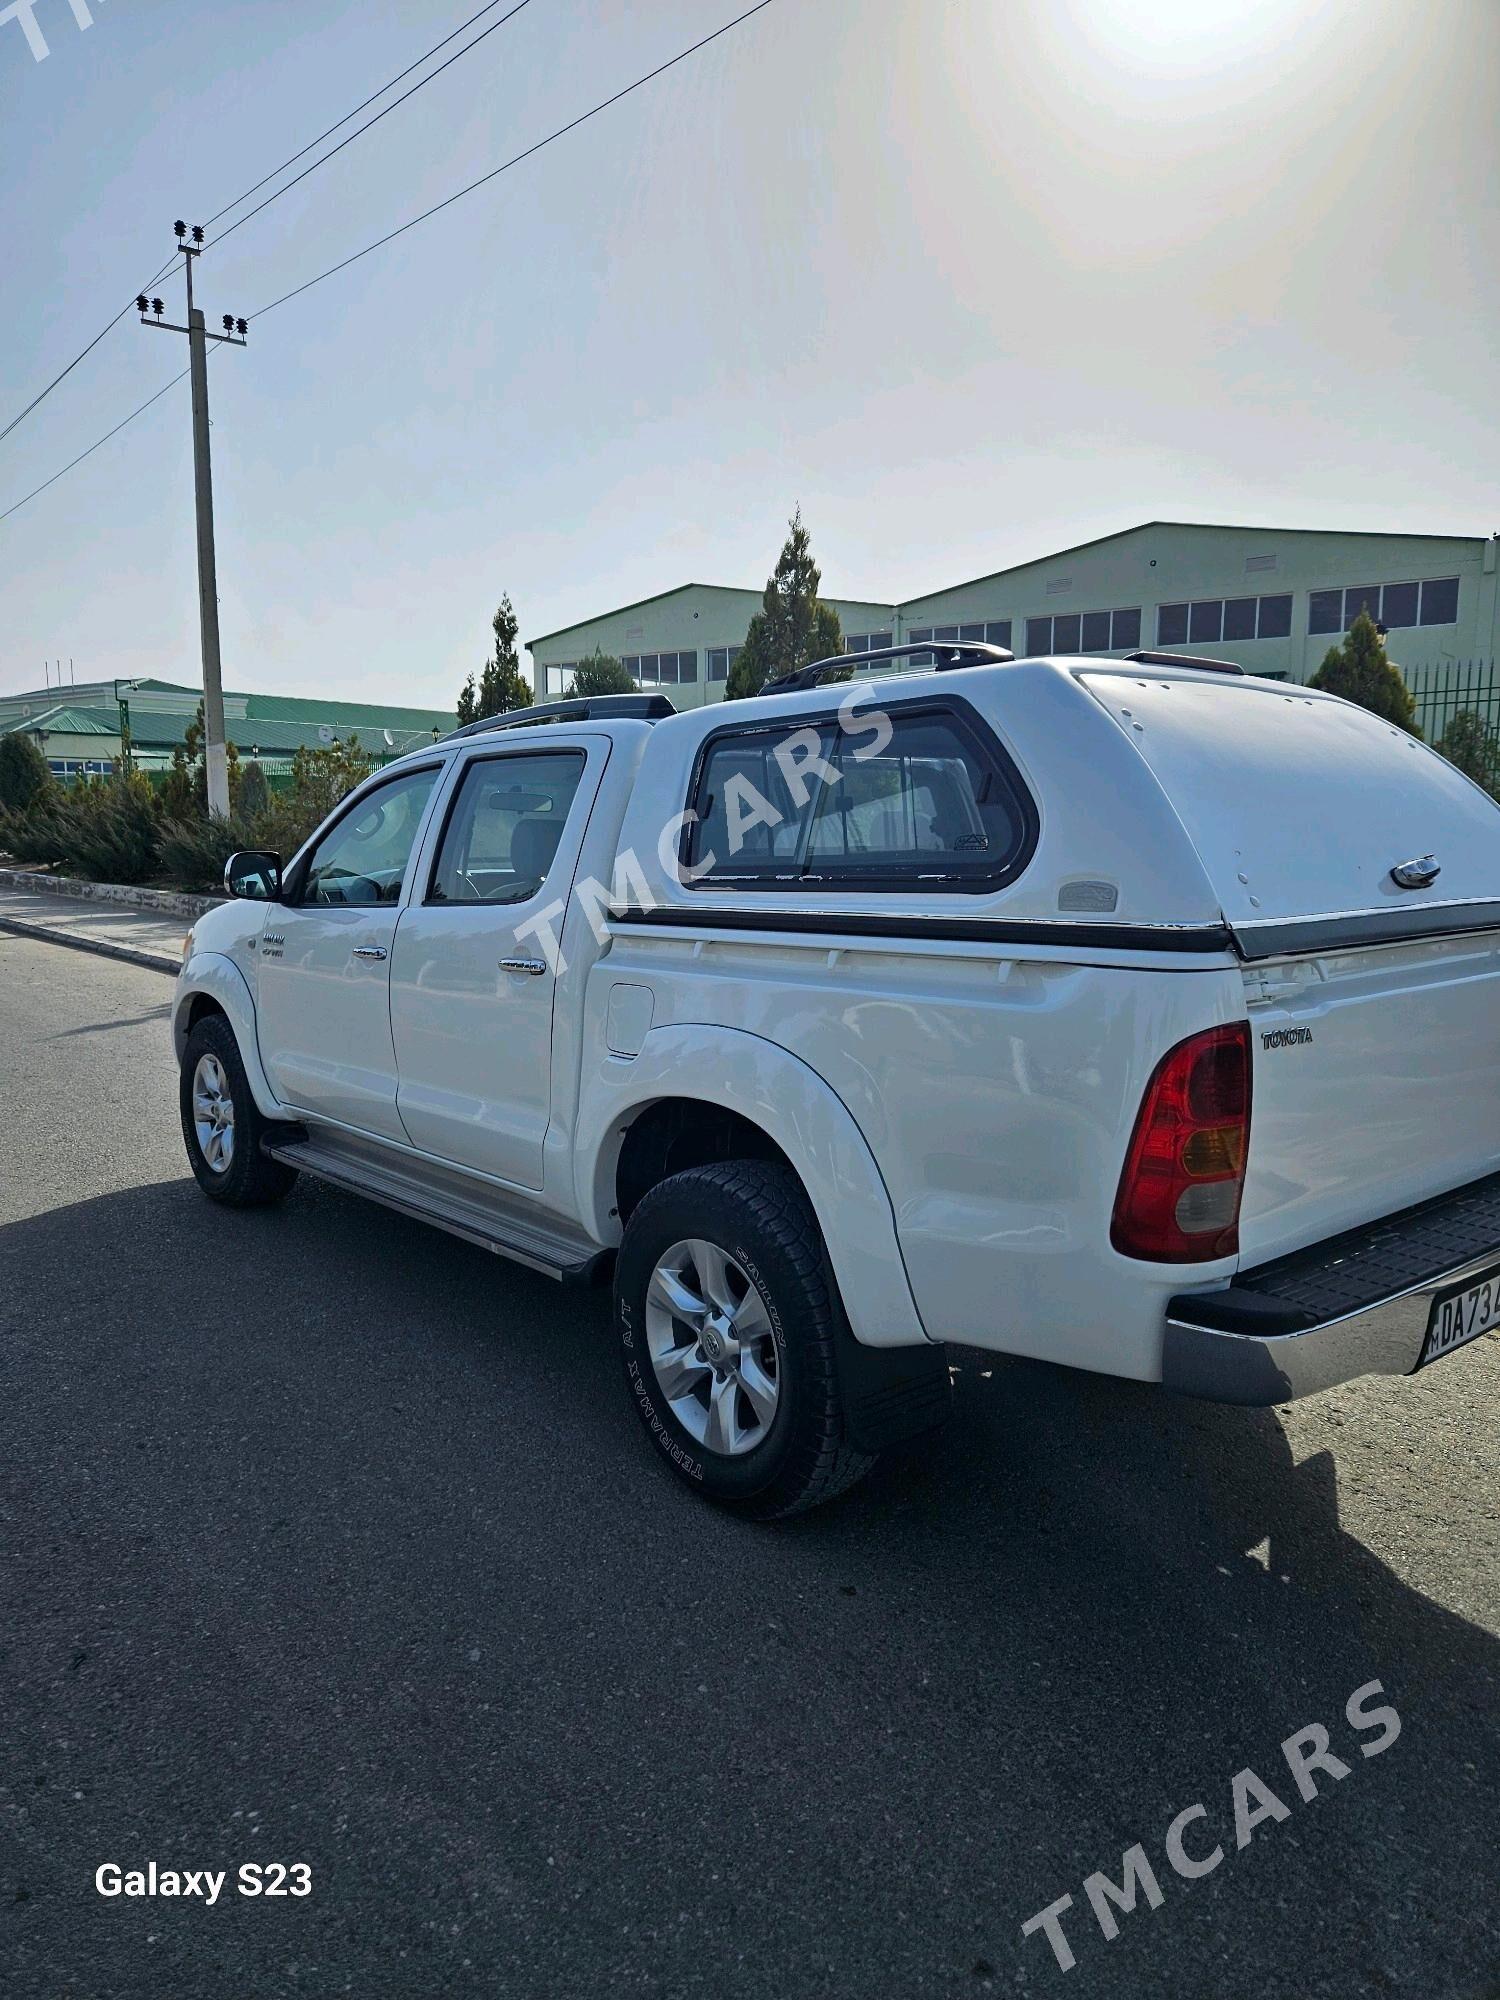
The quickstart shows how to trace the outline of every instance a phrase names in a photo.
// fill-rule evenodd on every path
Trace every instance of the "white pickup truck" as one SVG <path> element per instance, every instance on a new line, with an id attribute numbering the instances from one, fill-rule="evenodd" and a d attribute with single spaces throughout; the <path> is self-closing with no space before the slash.
<path id="1" fill-rule="evenodd" d="M 883 1448 L 939 1423 L 949 1394 L 944 1341 L 1045 1359 L 1234 1403 L 1277 1403 L 1368 1372 L 1408 1373 L 1500 1323 L 1500 808 L 1434 752 L 1355 706 L 1218 663 L 1165 656 L 1026 659 L 970 645 L 883 654 L 819 664 L 750 700 L 676 715 L 661 695 L 574 700 L 484 722 L 391 764 L 354 791 L 294 859 L 238 854 L 225 872 L 231 897 L 190 933 L 172 1012 L 185 1146 L 204 1193 L 228 1204 L 276 1201 L 309 1172 L 563 1280 L 611 1281 L 629 1398 L 664 1459 L 704 1495 L 761 1519 L 793 1513 L 847 1487 Z"/>

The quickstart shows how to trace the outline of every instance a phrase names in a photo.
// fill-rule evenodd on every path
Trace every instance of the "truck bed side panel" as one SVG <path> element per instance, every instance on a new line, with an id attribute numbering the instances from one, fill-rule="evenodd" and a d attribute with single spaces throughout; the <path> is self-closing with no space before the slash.
<path id="1" fill-rule="evenodd" d="M 1228 964 L 1189 971 L 1074 964 L 955 949 L 840 946 L 769 937 L 708 941 L 634 929 L 618 938 L 593 977 L 650 981 L 657 1021 L 731 1023 L 794 1052 L 833 1088 L 864 1135 L 891 1196 L 903 1256 L 921 1317 L 932 1335 L 1146 1380 L 1158 1379 L 1165 1299 L 1183 1289 L 1186 1273 L 1122 1258 L 1109 1247 L 1110 1215 L 1128 1140 L 1150 1072 L 1163 1050 L 1197 1030 L 1243 1016 L 1241 974 Z M 836 1205 L 819 1218 L 830 1235 L 859 1225 Z M 1220 1281 L 1234 1268 L 1232 1260 L 1195 1268 L 1187 1280 Z"/>

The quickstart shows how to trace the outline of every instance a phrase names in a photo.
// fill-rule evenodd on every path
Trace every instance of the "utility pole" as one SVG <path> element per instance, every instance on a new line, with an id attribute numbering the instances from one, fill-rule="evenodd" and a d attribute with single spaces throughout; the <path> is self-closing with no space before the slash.
<path id="1" fill-rule="evenodd" d="M 190 362 L 201 645 L 204 689 L 204 752 L 209 816 L 227 819 L 230 810 L 222 686 L 213 517 L 211 460 L 206 361 L 208 340 L 233 345 L 246 346 L 247 322 L 225 314 L 222 334 L 207 332 L 203 312 L 193 304 L 193 261 L 204 249 L 204 229 L 196 224 L 190 231 L 180 219 L 173 225 L 186 272 L 187 326 L 179 326 L 163 321 L 163 301 L 140 296 L 136 301 L 142 324 L 188 335 Z"/>

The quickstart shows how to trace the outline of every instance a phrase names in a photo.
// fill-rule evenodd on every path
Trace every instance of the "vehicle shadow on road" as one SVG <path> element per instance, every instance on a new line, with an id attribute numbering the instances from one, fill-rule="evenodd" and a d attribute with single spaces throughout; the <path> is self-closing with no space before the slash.
<path id="1" fill-rule="evenodd" d="M 1361 1454 L 1363 1402 L 1331 1448 L 1297 1456 L 1281 1415 L 1216 1408 L 1050 1367 L 955 1352 L 954 1420 L 934 1446 L 891 1456 L 838 1505 L 775 1527 L 753 1527 L 703 1505 L 660 1468 L 625 1400 L 603 1295 L 568 1291 L 362 1202 L 304 1184 L 279 1211 L 224 1212 L 177 1179 L 62 1208 L 0 1230 L 0 1383 L 8 1397 L 0 1502 L 14 1529 L 7 1697 L 26 1901 L 0 1893 L 0 1922 L 26 1975 L 82 1968 L 80 1991 L 210 1991 L 209 1962 L 245 1991 L 280 1990 L 278 1931 L 236 1909 L 208 1928 L 144 1924 L 162 1939 L 128 1976 L 85 1977 L 119 1943 L 118 1919 L 87 1893 L 86 1864 L 167 1828 L 203 1862 L 227 1860 L 225 1826 L 250 1797 L 339 1883 L 302 1921 L 302 1950 L 377 1992 L 642 1993 L 785 1997 L 1064 1990 L 1071 1995 L 1480 1995 L 1496 1969 L 1494 1820 L 1500 1644 L 1484 1626 L 1423 1594 L 1343 1526 L 1339 1486 L 1353 1477 L 1386 1493 L 1387 1545 L 1409 1554 L 1402 1515 L 1451 1508 L 1452 1597 L 1494 1603 L 1493 1468 L 1473 1512 L 1418 1490 L 1396 1452 Z M 1165 1894 L 1104 1941 L 1080 1885 L 1142 1841 Z M 1304 1805 L 1278 1745 L 1318 1721 L 1351 1772 Z M 1389 1752 L 1366 1761 L 1343 1710 L 1352 1691 L 1378 1678 L 1403 1721 Z M 1236 1852 L 1229 1781 L 1248 1764 L 1289 1809 Z M 1192 1845 L 1226 1849 L 1213 1874 L 1186 1884 L 1167 1867 L 1162 1838 L 1174 1813 L 1204 1803 Z M 1066 1977 L 1022 1921 L 1067 1892 L 1077 1968 Z M 1455 1405 L 1495 1378 L 1487 1351 L 1444 1364 Z M 386 1972 L 410 1951 L 412 1985 Z"/>
<path id="2" fill-rule="evenodd" d="M 62 1030 L 41 1040 L 51 1042 L 110 1032 L 167 1021 L 171 1013 L 171 1005 L 165 1004 L 135 1016 L 119 1016 Z"/>

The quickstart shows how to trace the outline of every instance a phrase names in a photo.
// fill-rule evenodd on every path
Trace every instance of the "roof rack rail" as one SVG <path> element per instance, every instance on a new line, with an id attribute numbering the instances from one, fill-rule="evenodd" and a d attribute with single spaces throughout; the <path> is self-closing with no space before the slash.
<path id="1" fill-rule="evenodd" d="M 1244 676 L 1245 670 L 1237 662 L 1209 657 L 1183 654 L 1159 650 L 1138 650 L 1125 655 L 1127 662 L 1146 665 L 1174 666 Z"/>
<path id="2" fill-rule="evenodd" d="M 830 656 L 768 682 L 759 692 L 763 694 L 781 694 L 815 688 L 835 673 L 850 677 L 870 663 L 915 657 L 940 672 L 981 665 L 1010 663 L 1016 656 L 1008 649 L 979 642 L 945 642 L 937 645 L 930 641 Z"/>
<path id="3" fill-rule="evenodd" d="M 441 740 L 448 741 L 540 722 L 597 720 L 608 718 L 653 721 L 675 715 L 678 711 L 667 695 L 636 693 L 561 699 L 484 718 L 455 729 Z"/>

